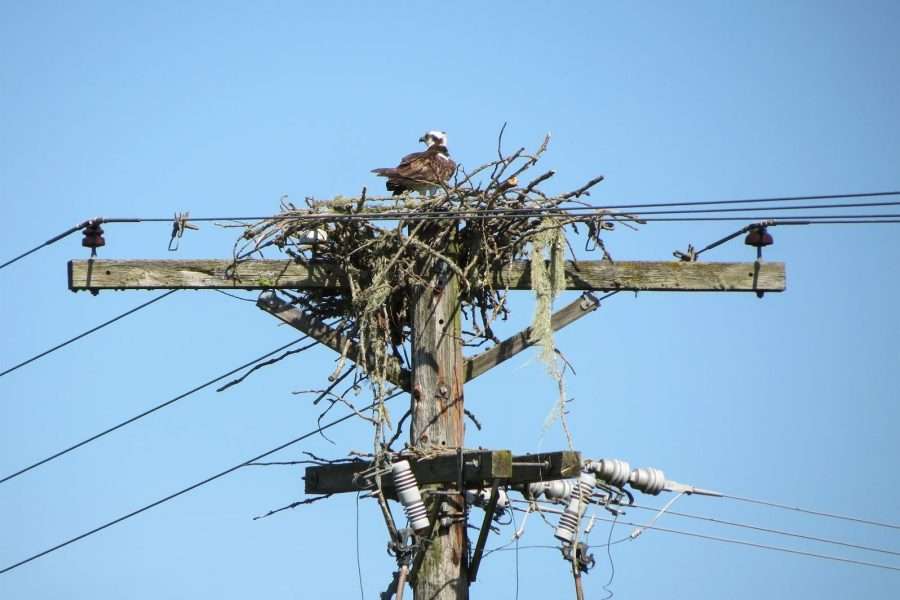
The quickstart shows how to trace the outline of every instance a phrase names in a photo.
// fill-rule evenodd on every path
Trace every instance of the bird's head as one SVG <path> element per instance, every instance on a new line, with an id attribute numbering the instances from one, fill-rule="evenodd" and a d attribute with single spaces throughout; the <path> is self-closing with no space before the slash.
<path id="1" fill-rule="evenodd" d="M 418 141 L 425 143 L 428 148 L 435 144 L 447 147 L 447 132 L 436 130 L 431 130 L 424 134 Z"/>

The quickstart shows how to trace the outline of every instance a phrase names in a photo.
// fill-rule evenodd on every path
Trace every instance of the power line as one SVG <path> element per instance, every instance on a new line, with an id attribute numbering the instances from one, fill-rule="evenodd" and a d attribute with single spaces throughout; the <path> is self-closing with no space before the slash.
<path id="1" fill-rule="evenodd" d="M 164 298 L 174 293 L 178 289 L 174 289 L 166 292 L 119 315 L 103 323 L 51 348 L 5 370 L 0 373 L 0 377 L 4 376 L 59 349 L 63 348 L 69 344 L 95 332 Z"/>
<path id="2" fill-rule="evenodd" d="M 692 206 L 717 206 L 741 204 L 757 204 L 783 202 L 900 196 L 900 191 L 883 191 L 860 193 L 769 197 L 724 200 L 646 203 L 636 203 L 601 206 L 597 205 L 549 209 L 549 210 L 574 212 L 583 211 L 634 209 L 637 208 L 668 208 Z M 309 213 L 305 215 L 231 216 L 221 217 L 197 217 L 188 219 L 193 222 L 235 221 L 255 221 L 304 218 L 311 220 L 355 220 L 359 219 L 372 220 L 392 220 L 411 217 L 410 213 L 396 212 L 390 213 L 374 214 L 341 215 Z M 66 230 L 0 265 L 2 269 L 43 248 L 52 244 L 86 227 L 92 223 L 136 223 L 173 222 L 171 217 L 123 218 L 116 217 L 87 220 Z M 477 215 L 470 211 L 468 218 L 484 218 L 488 215 L 512 215 L 519 210 L 518 216 L 538 216 L 533 213 L 534 209 L 480 209 Z M 813 205 L 806 208 L 829 208 L 879 206 L 894 205 L 898 203 L 884 202 L 882 203 L 851 203 L 827 205 Z M 415 220 L 431 216 L 441 219 L 455 218 L 445 213 L 433 213 L 423 212 L 414 216 Z M 796 210 L 801 207 L 773 207 L 768 210 Z M 720 212 L 739 209 L 711 209 L 699 212 Z M 674 211 L 680 213 L 690 211 Z"/>
<path id="3" fill-rule="evenodd" d="M 819 516 L 854 522 L 891 529 L 900 530 L 900 525 L 877 521 L 864 519 L 856 517 L 814 510 L 782 504 L 770 501 L 738 496 L 725 494 L 722 494 L 721 497 L 748 503 L 756 504 L 788 510 Z"/>
<path id="4" fill-rule="evenodd" d="M 774 546 L 739 540 L 661 527 L 657 525 L 649 526 L 619 520 L 618 524 L 671 533 L 726 543 L 741 545 L 799 555 L 820 559 L 871 567 L 900 572 L 900 567 L 847 558 L 815 553 L 777 546 Z M 615 523 L 613 518 L 595 517 L 599 520 Z"/>
<path id="5" fill-rule="evenodd" d="M 565 207 L 542 207 L 416 211 L 409 210 L 342 214 L 338 213 L 295 212 L 271 216 L 202 218 L 190 219 L 194 221 L 282 221 L 287 220 L 317 222 L 392 221 L 401 220 L 411 222 L 424 221 L 498 219 L 510 218 L 516 219 L 566 215 L 593 217 L 597 213 L 618 209 L 616 206 L 586 205 Z M 697 209 L 645 211 L 627 215 L 615 214 L 615 218 L 626 221 L 644 220 L 665 221 L 679 221 L 683 219 L 642 218 L 642 215 L 678 215 L 746 212 L 754 210 L 781 211 L 808 209 L 865 208 L 881 206 L 899 206 L 900 202 L 884 202 L 880 203 L 851 203 L 827 205 L 785 206 L 749 206 L 738 208 L 716 209 Z M 898 218 L 900 214 L 880 215 L 861 214 L 857 215 L 820 215 L 793 217 L 798 219 L 887 217 Z M 157 222 L 161 219 L 103 219 L 104 223 Z M 776 218 L 770 215 L 765 217 L 737 216 L 735 220 L 756 219 L 771 219 Z M 694 220 L 686 217 L 686 221 Z"/>
<path id="6" fill-rule="evenodd" d="M 678 534 L 727 543 L 742 545 L 822 559 L 896 571 L 900 572 L 900 567 L 847 558 L 815 553 L 776 546 L 774 546 L 739 540 L 661 527 L 657 525 L 646 525 L 621 520 L 617 515 L 615 519 L 606 518 L 594 515 L 595 519 L 611 523 L 615 526 L 623 525 Z M 538 513 L 546 512 L 562 514 L 561 510 L 554 508 L 543 507 L 538 502 Z M 628 536 L 613 543 L 635 538 Z M 524 511 L 525 509 L 514 508 L 514 510 Z M 521 502 L 514 499 L 513 502 Z"/>
<path id="7" fill-rule="evenodd" d="M 1 575 L 37 559 L 119 523 L 227 475 L 251 463 L 259 460 L 306 439 L 351 418 L 356 417 L 359 413 L 373 408 L 379 403 L 373 403 L 356 411 L 352 411 L 334 420 L 311 431 L 269 450 L 167 496 L 81 534 L 0 570 Z M 401 390 L 383 399 L 387 401 L 405 392 Z"/>
<path id="8" fill-rule="evenodd" d="M 17 471 L 1 479 L 0 484 L 19 476 L 37 467 L 52 461 L 72 451 L 111 433 L 178 401 L 215 383 L 241 370 L 261 361 L 278 352 L 286 349 L 308 338 L 308 336 L 303 336 L 295 340 L 279 347 L 259 357 L 189 390 L 175 397 L 157 405 L 96 434 Z"/>
<path id="9" fill-rule="evenodd" d="M 748 529 L 790 537 L 862 550 L 897 556 L 900 556 L 900 552 L 874 547 L 856 544 L 825 538 L 801 534 L 793 532 L 724 520 L 712 517 L 669 510 L 665 513 L 675 516 L 704 521 L 725 525 Z M 632 504 L 631 507 L 648 511 L 659 512 L 659 509 L 654 507 L 648 507 Z"/>
<path id="10" fill-rule="evenodd" d="M 880 192 L 839 194 L 769 197 L 760 198 L 707 201 L 671 202 L 609 205 L 605 206 L 595 205 L 557 209 L 552 210 L 615 210 L 637 208 L 658 208 L 684 206 L 715 206 L 720 205 L 762 203 L 873 197 L 900 196 L 900 191 L 884 191 Z M 253 216 L 207 217 L 190 218 L 189 221 L 196 222 L 231 221 L 255 221 L 289 219 L 299 218 L 297 214 L 289 215 L 283 215 Z M 102 219 L 103 223 L 166 222 L 172 222 L 172 217 L 158 218 L 118 218 Z M 390 216 L 386 217 L 371 214 L 339 215 L 343 217 L 353 217 L 374 220 L 381 218 L 398 218 L 410 213 L 394 212 L 396 213 L 381 213 Z M 530 210 L 528 209 L 493 209 L 489 211 L 483 208 L 480 214 L 501 213 L 509 213 L 518 210 Z M 320 219 L 336 216 L 331 214 L 326 215 L 314 213 L 302 216 L 310 216 Z M 446 213 L 433 213 L 442 214 L 443 218 L 448 218 Z"/>
<path id="11" fill-rule="evenodd" d="M 62 239 L 75 232 L 88 226 L 91 221 L 85 221 L 77 225 L 68 229 L 33 248 L 26 251 L 12 259 L 0 265 L 0 269 L 2 269 L 33 253 Z"/>

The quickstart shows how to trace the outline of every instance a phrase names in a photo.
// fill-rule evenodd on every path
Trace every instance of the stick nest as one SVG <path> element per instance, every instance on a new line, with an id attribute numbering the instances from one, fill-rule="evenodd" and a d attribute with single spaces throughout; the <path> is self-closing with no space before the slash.
<path id="1" fill-rule="evenodd" d="M 553 170 L 531 177 L 548 145 L 549 135 L 532 154 L 522 148 L 511 154 L 501 152 L 502 130 L 497 148 L 498 158 L 468 172 L 460 166 L 452 179 L 429 196 L 367 197 L 365 188 L 359 198 L 306 199 L 306 207 L 299 208 L 283 198 L 279 215 L 260 222 L 236 225 L 244 229 L 234 248 L 234 264 L 260 257 L 265 250 L 273 249 L 309 267 L 323 262 L 339 266 L 345 277 L 345 290 L 313 289 L 281 291 L 289 302 L 312 318 L 331 323 L 363 348 L 359 365 L 373 383 L 383 384 L 386 357 L 393 356 L 409 369 L 405 344 L 410 341 L 411 290 L 416 286 L 441 288 L 453 278 L 458 282 L 463 320 L 463 344 L 474 346 L 498 342 L 491 325 L 508 317 L 507 290 L 497 285 L 496 273 L 515 260 L 532 258 L 532 281 L 539 301 L 532 334 L 551 354 L 550 308 L 555 292 L 564 287 L 563 262 L 567 247 L 573 261 L 575 256 L 565 237 L 566 229 L 587 234 L 587 249 L 597 249 L 609 260 L 601 235 L 629 216 L 598 209 L 588 211 L 579 199 L 604 178 L 596 176 L 578 189 L 558 195 L 547 195 L 540 187 L 556 174 Z M 578 215 L 566 210 L 578 206 Z"/>

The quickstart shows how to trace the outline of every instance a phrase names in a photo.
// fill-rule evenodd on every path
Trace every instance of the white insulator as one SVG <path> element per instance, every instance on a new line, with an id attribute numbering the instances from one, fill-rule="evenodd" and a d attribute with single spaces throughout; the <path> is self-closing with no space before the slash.
<path id="1" fill-rule="evenodd" d="M 542 496 L 546 489 L 548 482 L 537 482 L 528 484 L 527 488 L 528 496 L 536 499 Z"/>
<path id="2" fill-rule="evenodd" d="M 538 498 L 542 495 L 549 500 L 554 501 L 562 501 L 567 500 L 576 484 L 576 480 L 553 480 L 551 481 L 546 481 L 529 484 L 528 489 L 533 498 Z"/>
<path id="3" fill-rule="evenodd" d="M 576 485 L 576 480 L 572 479 L 573 480 L 556 480 L 548 482 L 547 483 L 544 493 L 545 497 L 550 500 L 563 500 L 567 499 L 571 496 L 572 492 Z"/>
<path id="4" fill-rule="evenodd" d="M 408 461 L 402 460 L 392 464 L 391 473 L 398 498 L 403 506 L 408 519 L 413 529 L 419 532 L 430 528 L 427 512 L 416 481 Z"/>
<path id="5" fill-rule="evenodd" d="M 298 233 L 298 240 L 300 244 L 314 244 L 327 241 L 328 237 L 327 230 L 319 228 L 314 230 L 308 230 Z"/>
<path id="6" fill-rule="evenodd" d="M 491 494 L 491 489 L 482 489 L 478 490 L 466 490 L 466 500 L 468 504 L 476 506 L 485 507 L 490 500 Z M 496 505 L 496 510 L 505 509 L 509 507 L 510 503 L 509 498 L 505 490 L 497 488 L 498 497 Z"/>
<path id="7" fill-rule="evenodd" d="M 560 519 L 553 536 L 568 544 L 574 543 L 579 523 L 590 501 L 596 482 L 596 478 L 593 473 L 582 473 L 576 483 L 568 503 Z"/>
<path id="8" fill-rule="evenodd" d="M 595 474 L 598 479 L 616 487 L 620 487 L 628 482 L 631 471 L 629 463 L 623 460 L 615 459 L 600 459 L 599 461 L 590 461 L 590 468 Z"/>
<path id="9" fill-rule="evenodd" d="M 535 482 L 527 485 L 527 494 L 528 496 L 536 499 L 543 495 L 546 488 L 545 486 L 546 482 Z"/>
<path id="10" fill-rule="evenodd" d="M 640 468 L 632 471 L 628 480 L 631 487 L 637 490 L 648 494 L 655 495 L 659 494 L 665 487 L 666 481 L 664 472 L 662 470 L 653 468 Z"/>

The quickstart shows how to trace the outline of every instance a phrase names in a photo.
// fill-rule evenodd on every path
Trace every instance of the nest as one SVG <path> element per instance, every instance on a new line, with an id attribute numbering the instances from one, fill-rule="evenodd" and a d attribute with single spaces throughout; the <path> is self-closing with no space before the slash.
<path id="1" fill-rule="evenodd" d="M 577 189 L 556 196 L 545 193 L 540 187 L 556 174 L 551 170 L 531 177 L 549 143 L 548 135 L 536 151 L 529 153 L 522 148 L 511 154 L 502 154 L 498 140 L 498 158 L 468 172 L 460 166 L 453 178 L 430 195 L 367 196 L 365 188 L 359 198 L 307 199 L 305 207 L 298 207 L 282 198 L 281 213 L 259 223 L 239 225 L 245 229 L 234 247 L 234 263 L 261 257 L 264 251 L 275 250 L 301 264 L 330 263 L 340 268 L 346 280 L 345 290 L 311 289 L 279 292 L 293 305 L 311 317 L 334 325 L 363 349 L 359 366 L 374 384 L 384 383 L 385 357 L 393 356 L 409 369 L 407 346 L 410 339 L 411 291 L 412 286 L 440 286 L 454 277 L 458 284 L 463 320 L 463 343 L 470 347 L 499 342 L 491 326 L 499 319 L 508 318 L 507 289 L 498 286 L 495 274 L 517 259 L 531 259 L 532 280 L 538 302 L 533 325 L 533 341 L 542 343 L 545 355 L 553 352 L 550 313 L 553 297 L 564 285 L 563 261 L 567 253 L 576 260 L 565 232 L 587 235 L 586 249 L 596 249 L 609 259 L 601 235 L 620 221 L 628 223 L 630 216 L 590 207 L 579 199 L 604 178 L 596 176 Z"/>

